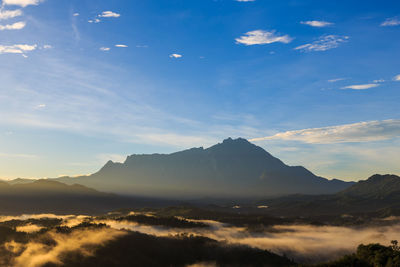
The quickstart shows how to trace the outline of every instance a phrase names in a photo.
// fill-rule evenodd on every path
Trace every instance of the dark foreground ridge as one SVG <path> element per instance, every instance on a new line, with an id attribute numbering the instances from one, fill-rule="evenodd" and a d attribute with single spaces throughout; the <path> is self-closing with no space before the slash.
<path id="1" fill-rule="evenodd" d="M 77 183 L 106 192 L 162 197 L 189 198 L 206 196 L 219 197 L 256 197 L 274 196 L 290 194 L 324 194 L 335 193 L 349 187 L 352 183 L 345 182 L 338 180 L 329 180 L 315 175 L 301 166 L 289 166 L 263 149 L 241 138 L 234 140 L 230 138 L 218 144 L 206 149 L 200 148 L 194 148 L 170 154 L 132 155 L 128 157 L 124 163 L 115 163 L 110 161 L 99 171 L 93 175 L 74 178 L 68 177 L 57 178 L 57 180 L 68 184 Z"/>

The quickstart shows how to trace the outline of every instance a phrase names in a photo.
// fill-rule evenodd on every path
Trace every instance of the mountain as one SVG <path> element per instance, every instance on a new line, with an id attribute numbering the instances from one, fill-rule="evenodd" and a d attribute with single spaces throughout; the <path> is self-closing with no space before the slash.
<path id="1" fill-rule="evenodd" d="M 102 214 L 116 209 L 142 207 L 156 207 L 166 205 L 176 205 L 177 202 L 156 199 L 118 196 L 114 194 L 100 192 L 82 185 L 76 184 L 68 185 L 57 181 L 46 179 L 40 180 L 32 180 L 31 182 L 25 181 L 22 183 L 9 183 L 4 181 L 0 181 L 0 214 L 4 215 L 19 214 L 53 213 L 58 214 Z"/>
<path id="2" fill-rule="evenodd" d="M 127 157 L 125 163 L 115 163 L 110 161 L 96 173 L 89 176 L 83 176 L 75 178 L 65 177 L 55 179 L 68 184 L 76 183 L 91 187 L 101 191 L 128 194 L 169 197 L 202 197 L 206 196 L 221 197 L 261 197 L 296 193 L 309 194 L 323 194 L 334 193 L 349 187 L 351 183 L 335 180 L 329 180 L 315 175 L 303 167 L 299 166 L 289 166 L 273 156 L 263 149 L 241 138 L 234 140 L 230 138 L 207 149 L 201 148 L 194 148 L 170 154 L 132 155 Z"/>
<path id="3" fill-rule="evenodd" d="M 349 214 L 357 214 L 374 213 L 383 216 L 400 215 L 400 177 L 395 175 L 383 175 L 375 174 L 366 180 L 360 181 L 345 189 L 335 194 L 325 195 L 295 195 L 272 199 L 269 199 L 258 202 L 257 205 L 264 205 L 269 207 L 268 212 L 276 216 L 313 216 Z"/>
<path id="4" fill-rule="evenodd" d="M 0 182 L 0 194 L 3 196 L 11 195 L 16 196 L 24 196 L 28 195 L 35 196 L 53 195 L 58 196 L 80 196 L 78 195 L 87 196 L 105 196 L 109 194 L 99 192 L 93 189 L 78 184 L 68 185 L 60 182 L 44 179 L 39 180 L 33 180 L 30 182 L 16 183 Z"/>
<path id="5" fill-rule="evenodd" d="M 360 181 L 347 189 L 339 193 L 348 196 L 356 196 L 366 198 L 377 198 L 381 199 L 388 198 L 400 198 L 400 177 L 396 175 L 387 174 L 383 175 L 376 174 L 364 181 Z"/>

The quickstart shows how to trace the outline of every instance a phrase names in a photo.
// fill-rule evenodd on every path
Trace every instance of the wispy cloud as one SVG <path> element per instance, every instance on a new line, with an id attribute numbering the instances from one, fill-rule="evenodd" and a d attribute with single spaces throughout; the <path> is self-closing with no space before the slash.
<path id="1" fill-rule="evenodd" d="M 16 22 L 16 23 L 4 25 L 0 25 L 0 31 L 7 30 L 18 30 L 23 29 L 26 25 L 26 23 L 24 22 Z"/>
<path id="2" fill-rule="evenodd" d="M 371 83 L 373 84 L 366 84 L 352 85 L 346 86 L 341 88 L 341 89 L 345 89 L 360 90 L 364 90 L 377 87 L 380 85 L 376 83 Z"/>
<path id="3" fill-rule="evenodd" d="M 110 48 L 108 47 L 100 47 L 99 50 L 104 51 L 110 51 Z"/>
<path id="4" fill-rule="evenodd" d="M 400 19 L 398 17 L 394 17 L 392 18 L 387 18 L 383 23 L 382 21 L 381 26 L 396 26 L 400 25 Z"/>
<path id="5" fill-rule="evenodd" d="M 234 0 L 237 2 L 254 2 L 257 0 Z"/>
<path id="6" fill-rule="evenodd" d="M 334 78 L 336 79 L 331 79 L 327 81 L 331 83 L 332 83 L 345 80 L 348 78 Z"/>
<path id="7" fill-rule="evenodd" d="M 110 11 L 106 11 L 102 12 L 99 16 L 98 14 L 99 17 L 108 18 L 116 18 L 120 17 L 120 14 Z"/>
<path id="8" fill-rule="evenodd" d="M 184 57 L 180 54 L 179 54 L 174 53 L 168 56 L 171 58 L 180 58 Z"/>
<path id="9" fill-rule="evenodd" d="M 0 153 L 0 158 L 16 158 L 31 159 L 35 159 L 39 157 L 37 155 L 29 154 L 23 154 L 7 153 Z"/>
<path id="10" fill-rule="evenodd" d="M 0 10 L 0 20 L 4 20 L 17 17 L 22 15 L 23 14 L 21 10 L 19 9 L 15 10 Z"/>
<path id="11" fill-rule="evenodd" d="M 299 50 L 305 52 L 320 51 L 324 51 L 336 48 L 341 44 L 347 42 L 349 38 L 348 36 L 326 35 L 328 36 L 323 36 L 321 37 L 317 40 L 311 43 L 302 45 L 295 48 L 295 50 Z"/>
<path id="12" fill-rule="evenodd" d="M 126 48 L 129 46 L 122 44 L 116 44 L 115 47 L 122 48 Z"/>
<path id="13" fill-rule="evenodd" d="M 305 129 L 278 133 L 272 136 L 250 139 L 254 142 L 268 140 L 287 140 L 298 141 L 308 143 L 318 143 L 323 144 L 353 142 L 366 142 L 384 140 L 400 137 L 400 119 L 393 119 L 391 120 L 361 122 L 357 123 L 326 127 Z"/>
<path id="14" fill-rule="evenodd" d="M 397 75 L 393 78 L 395 82 L 396 81 L 400 81 L 400 74 L 398 75 Z"/>
<path id="15" fill-rule="evenodd" d="M 3 5 L 16 5 L 18 6 L 25 7 L 29 5 L 37 5 L 42 2 L 44 1 L 42 0 L 4 0 L 2 1 Z"/>
<path id="16" fill-rule="evenodd" d="M 23 53 L 35 50 L 37 47 L 37 45 L 17 44 L 16 45 L 12 45 L 8 46 L 0 45 L 0 54 L 13 53 L 19 54 L 23 54 Z"/>
<path id="17" fill-rule="evenodd" d="M 334 23 L 329 22 L 325 21 L 320 21 L 315 20 L 311 21 L 302 21 L 299 23 L 307 25 L 314 27 L 323 27 L 332 26 Z"/>
<path id="18" fill-rule="evenodd" d="M 76 17 L 80 15 L 79 13 L 73 13 L 73 16 Z"/>
<path id="19" fill-rule="evenodd" d="M 275 43 L 275 42 L 288 43 L 292 41 L 292 38 L 288 35 L 278 35 L 274 30 L 272 31 L 257 30 L 253 31 L 250 31 L 246 33 L 242 36 L 238 38 L 235 39 L 237 44 L 243 44 L 248 46 L 253 45 L 259 45 Z"/>

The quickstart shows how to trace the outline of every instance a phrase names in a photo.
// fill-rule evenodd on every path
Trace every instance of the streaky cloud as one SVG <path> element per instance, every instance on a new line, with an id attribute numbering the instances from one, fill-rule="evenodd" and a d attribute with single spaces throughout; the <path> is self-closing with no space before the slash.
<path id="1" fill-rule="evenodd" d="M 341 44 L 347 42 L 349 38 L 348 36 L 327 35 L 326 36 L 322 36 L 317 40 L 311 43 L 305 44 L 294 48 L 295 50 L 299 50 L 303 52 L 322 51 L 326 51 L 335 48 L 339 47 Z"/>
<path id="2" fill-rule="evenodd" d="M 344 143 L 349 142 L 368 142 L 392 139 L 400 136 L 400 119 L 389 119 L 391 120 L 376 121 L 360 122 L 356 123 L 325 127 L 317 128 L 313 128 L 283 132 L 270 136 L 250 139 L 251 142 L 274 140 L 299 141 L 304 143 L 319 144 Z"/>
<path id="3" fill-rule="evenodd" d="M 366 84 L 352 85 L 346 86 L 341 88 L 341 89 L 345 89 L 360 90 L 364 90 L 377 87 L 380 85 L 377 83 L 372 83 L 370 84 Z"/>

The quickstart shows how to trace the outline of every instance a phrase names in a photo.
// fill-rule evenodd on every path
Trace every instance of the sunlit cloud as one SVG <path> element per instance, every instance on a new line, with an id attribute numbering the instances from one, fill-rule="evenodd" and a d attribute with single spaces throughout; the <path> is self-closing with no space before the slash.
<path id="1" fill-rule="evenodd" d="M 247 46 L 254 45 L 259 45 L 275 43 L 275 42 L 288 43 L 292 41 L 292 38 L 288 35 L 277 35 L 275 31 L 254 30 L 256 31 L 250 31 L 246 33 L 242 36 L 238 38 L 235 39 L 237 44 L 243 44 Z"/>
<path id="2" fill-rule="evenodd" d="M 115 47 L 122 48 L 126 48 L 129 46 L 122 44 L 118 44 L 116 45 L 115 46 Z"/>
<path id="3" fill-rule="evenodd" d="M 341 44 L 347 42 L 349 38 L 348 36 L 326 35 L 328 36 L 323 36 L 321 37 L 317 40 L 311 43 L 302 45 L 295 48 L 295 50 L 299 50 L 304 52 L 321 51 L 326 51 L 335 48 L 339 47 Z"/>
<path id="4" fill-rule="evenodd" d="M 323 27 L 332 26 L 333 24 L 333 23 L 325 21 L 320 21 L 315 20 L 311 21 L 302 21 L 299 23 L 307 25 L 314 27 Z"/>
<path id="5" fill-rule="evenodd" d="M 120 17 L 120 14 L 110 11 L 106 11 L 102 12 L 99 16 L 98 14 L 99 17 L 108 18 L 116 18 Z"/>
<path id="6" fill-rule="evenodd" d="M 76 17 L 80 15 L 79 13 L 73 13 L 73 16 Z"/>
<path id="7" fill-rule="evenodd" d="M 108 47 L 100 47 L 99 50 L 104 51 L 110 51 L 110 48 Z"/>
<path id="8" fill-rule="evenodd" d="M 324 144 L 335 143 L 358 142 L 368 142 L 392 139 L 400 136 L 400 120 L 396 119 L 391 120 L 373 121 L 333 126 L 318 128 L 314 128 L 290 131 L 278 133 L 272 136 L 250 139 L 253 142 L 269 140 L 285 140 L 298 141 L 308 143 L 317 143 Z"/>
<path id="9" fill-rule="evenodd" d="M 21 10 L 19 9 L 15 10 L 0 10 L 0 20 L 4 20 L 17 17 L 22 15 L 23 14 Z"/>
<path id="10" fill-rule="evenodd" d="M 8 46 L 0 45 L 0 54 L 13 53 L 17 54 L 21 54 L 35 50 L 37 47 L 37 45 L 15 44 L 17 45 L 12 45 Z"/>
<path id="11" fill-rule="evenodd" d="M 37 5 L 42 2 L 44 1 L 42 0 L 4 0 L 2 1 L 3 5 L 16 5 L 18 6 L 25 7 L 29 5 Z"/>
<path id="12" fill-rule="evenodd" d="M 400 19 L 398 17 L 394 17 L 392 18 L 387 18 L 383 23 L 382 21 L 381 26 L 396 26 L 400 25 Z"/>
<path id="13" fill-rule="evenodd" d="M 169 56 L 171 58 L 180 58 L 184 57 L 180 54 L 179 54 L 174 53 Z"/>
<path id="14" fill-rule="evenodd" d="M 380 85 L 376 83 L 371 83 L 373 84 L 366 84 L 352 85 L 346 86 L 341 88 L 341 89 L 345 89 L 360 90 L 364 90 L 377 87 Z"/>
<path id="15" fill-rule="evenodd" d="M 393 78 L 395 82 L 396 81 L 400 81 L 400 74 L 398 75 L 397 75 Z"/>
<path id="16" fill-rule="evenodd" d="M 26 23 L 24 22 L 16 22 L 16 23 L 4 25 L 0 25 L 0 31 L 7 30 L 18 30 L 23 29 L 26 25 Z"/>

